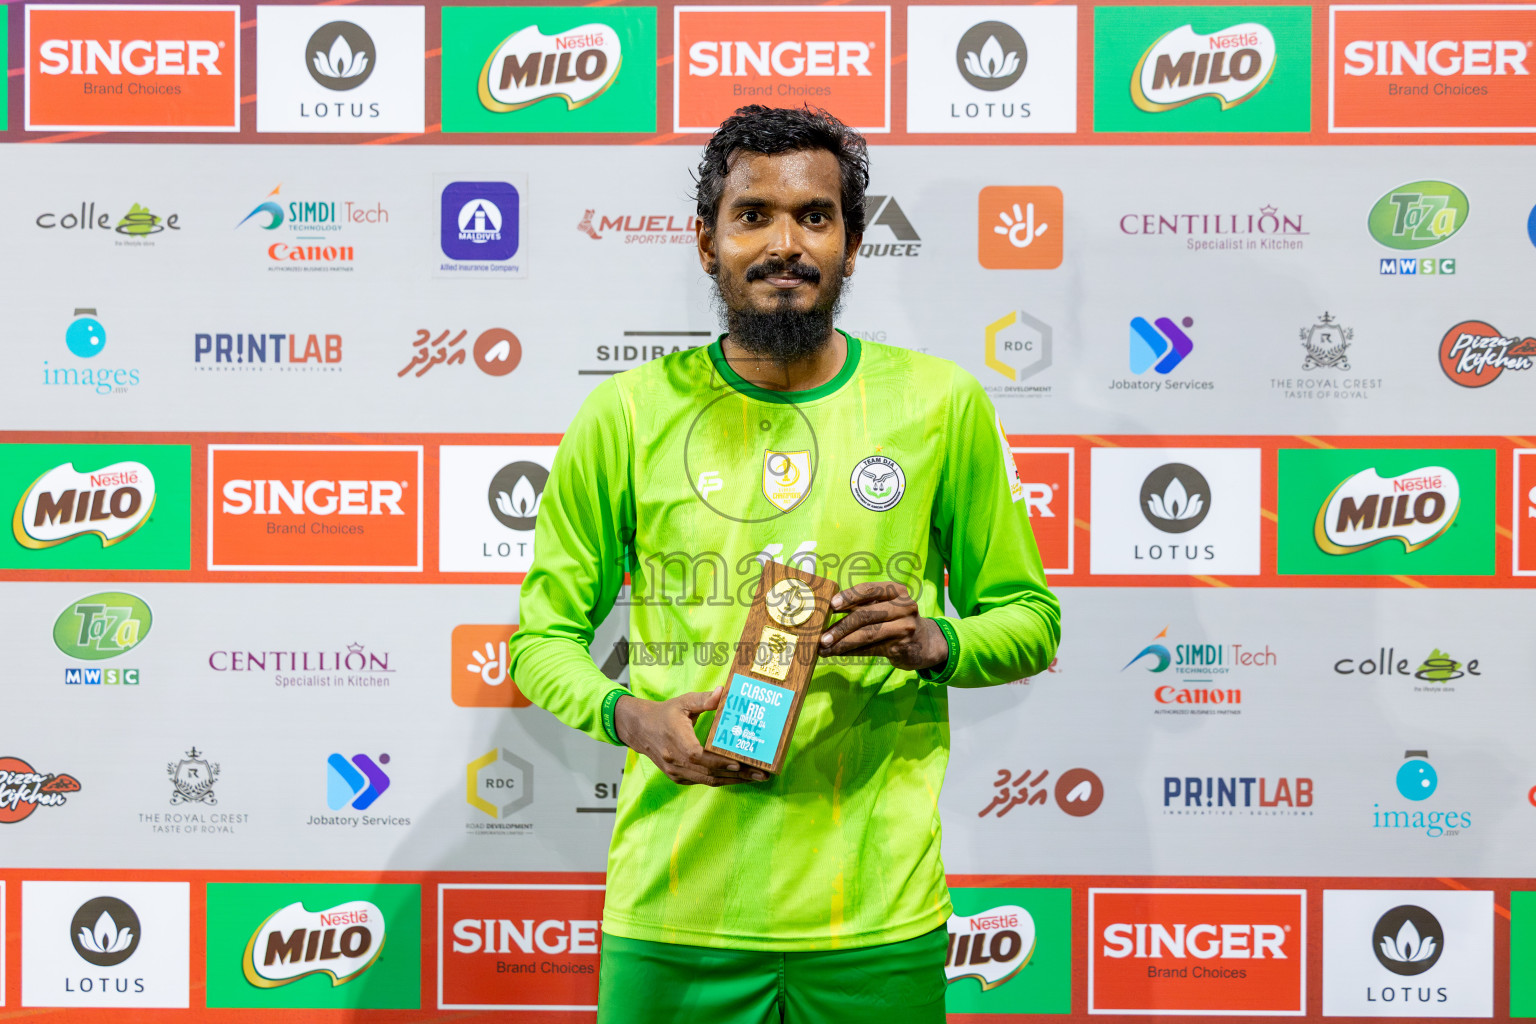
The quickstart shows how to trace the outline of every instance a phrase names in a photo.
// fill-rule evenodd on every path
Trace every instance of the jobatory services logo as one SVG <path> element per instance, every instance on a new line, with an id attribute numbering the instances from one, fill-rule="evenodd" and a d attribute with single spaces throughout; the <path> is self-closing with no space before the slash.
<path id="1" fill-rule="evenodd" d="M 439 450 L 439 570 L 446 572 L 526 572 L 532 563 L 537 513 L 555 456 L 555 446 L 470 446 L 442 445 Z"/>
<path id="2" fill-rule="evenodd" d="M 79 792 L 82 787 L 80 781 L 70 774 L 37 772 L 29 762 L 14 756 L 0 756 L 0 825 L 17 823 L 28 818 L 40 807 L 55 809 L 67 804 L 69 794 Z"/>
<path id="3" fill-rule="evenodd" d="M 795 106 L 806 103 L 832 110 L 841 120 L 867 134 L 891 131 L 889 46 L 891 10 L 885 6 L 679 6 L 674 8 L 673 131 L 680 133 L 711 133 L 741 105 Z"/>
<path id="4" fill-rule="evenodd" d="M 1273 668 L 1279 664 L 1278 654 L 1266 642 L 1262 646 L 1233 642 L 1177 643 L 1170 641 L 1171 626 L 1166 626 L 1137 651 L 1121 669 L 1122 673 L 1135 669 L 1158 677 L 1151 692 L 1155 713 L 1161 715 L 1217 715 L 1236 716 L 1242 713 L 1243 693 L 1234 672 L 1248 676 L 1253 671 Z"/>
<path id="5" fill-rule="evenodd" d="M 1012 447 L 1011 451 L 1024 489 L 1024 502 L 1045 571 L 1050 574 L 1070 574 L 1074 571 L 1075 499 L 1075 449 L 1069 448 Z"/>
<path id="6" fill-rule="evenodd" d="M 356 261 L 356 237 L 362 232 L 389 224 L 390 214 L 380 201 L 356 201 L 348 199 L 319 199 L 308 195 L 293 199 L 294 190 L 284 193 L 280 182 L 246 213 L 235 225 L 236 230 L 256 238 L 265 258 L 263 265 L 270 272 L 353 272 Z M 275 237 L 264 232 L 278 232 Z"/>
<path id="7" fill-rule="evenodd" d="M 946 1010 L 952 1014 L 1067 1014 L 1071 1008 L 1071 889 L 979 888 L 951 888 L 950 895 L 954 911 L 948 922 L 949 943 L 946 955 Z"/>
<path id="8" fill-rule="evenodd" d="M 134 649 L 148 637 L 152 623 L 152 613 L 146 602 L 134 595 L 118 592 L 109 592 L 90 595 L 70 603 L 57 617 L 53 631 L 53 639 L 58 649 L 70 658 L 92 662 L 116 658 Z M 141 674 L 139 668 L 70 666 L 64 669 L 65 685 L 139 685 Z"/>
<path id="9" fill-rule="evenodd" d="M 1190 356 L 1196 346 L 1189 333 L 1195 322 L 1192 316 L 1181 316 L 1177 322 L 1167 315 L 1154 318 L 1135 316 L 1129 323 L 1128 369 L 1140 379 L 1114 378 L 1108 384 L 1109 390 L 1160 391 L 1210 391 L 1215 389 L 1215 383 L 1209 379 L 1166 378 Z M 1150 370 L 1155 376 L 1145 377 Z"/>
<path id="10" fill-rule="evenodd" d="M 522 358 L 522 345 L 520 339 L 510 331 L 500 327 L 492 327 L 477 332 L 472 340 L 468 329 L 445 329 L 440 331 L 424 328 L 416 329 L 411 360 L 396 373 L 397 377 L 404 378 L 409 374 L 416 378 L 423 377 L 437 365 L 460 366 L 467 365 L 471 356 L 476 367 L 487 376 L 502 377 L 516 369 Z M 460 347 L 466 340 L 471 343 Z"/>
<path id="11" fill-rule="evenodd" d="M 1094 130 L 1101 132 L 1307 132 L 1310 128 L 1311 8 L 1299 6 L 1200 7 L 1196 6 L 1130 6 L 1094 10 Z"/>
<path id="12" fill-rule="evenodd" d="M 1220 776 L 1164 776 L 1161 785 L 1161 807 L 1164 817 L 1312 817 L 1315 794 L 1314 780 L 1310 777 Z"/>
<path id="13" fill-rule="evenodd" d="M 517 630 L 517 625 L 463 624 L 453 628 L 451 639 L 451 697 L 454 704 L 465 707 L 529 707 L 532 702 L 523 695 L 509 675 L 508 644 L 511 634 Z"/>
<path id="14" fill-rule="evenodd" d="M 63 333 L 64 345 L 72 359 L 55 366 L 47 359 L 43 359 L 41 384 L 46 387 L 70 389 L 74 391 L 87 390 L 99 396 L 129 394 L 143 381 L 139 368 L 119 367 L 93 362 L 106 350 L 108 334 L 96 307 L 76 307 Z"/>
<path id="15" fill-rule="evenodd" d="M 1091 571 L 1095 574 L 1168 574 L 1257 575 L 1260 570 L 1260 450 L 1251 448 L 1095 448 L 1091 449 L 1090 532 Z"/>
<path id="16" fill-rule="evenodd" d="M 1094 889 L 1089 890 L 1088 1012 L 1092 1014 L 1299 1015 L 1306 1013 L 1306 891 L 1298 890 L 1224 889 Z"/>
<path id="17" fill-rule="evenodd" d="M 466 769 L 466 801 L 479 815 L 466 823 L 466 833 L 473 835 L 527 835 L 533 832 L 533 823 L 509 820 L 534 802 L 534 765 L 504 747 L 497 747 L 470 761 Z"/>
<path id="18" fill-rule="evenodd" d="M 999 768 L 993 781 L 991 798 L 978 813 L 978 818 L 993 815 L 1000 820 L 1015 807 L 1050 806 L 1053 797 L 1056 809 L 1072 817 L 1085 817 L 1094 813 L 1102 804 L 1105 792 L 1101 777 L 1090 769 L 1078 767 L 1062 771 L 1054 777 L 1050 768 L 1013 770 Z"/>
<path id="19" fill-rule="evenodd" d="M 1323 1015 L 1442 1019 L 1493 1016 L 1494 895 L 1491 891 L 1385 890 L 1323 890 Z"/>
<path id="20" fill-rule="evenodd" d="M 27 1007 L 116 1008 L 185 1008 L 189 1007 L 190 887 L 186 882 L 28 881 L 22 882 L 22 1005 Z"/>
<path id="21" fill-rule="evenodd" d="M 1536 367 L 1536 338 L 1505 335 L 1492 325 L 1482 320 L 1467 320 L 1454 325 L 1443 335 L 1439 348 L 1440 365 L 1446 376 L 1460 386 L 1470 388 L 1484 387 L 1498 379 L 1505 370 L 1520 372 Z"/>
<path id="22" fill-rule="evenodd" d="M 1531 41 L 1536 28 L 1536 10 L 1527 5 L 1389 5 L 1342 5 L 1330 7 L 1329 131 L 1338 133 L 1525 132 L 1536 130 L 1536 87 L 1531 76 L 1536 67 Z"/>
<path id="23" fill-rule="evenodd" d="M 248 334 L 240 332 L 195 332 L 193 336 L 193 365 L 200 372 L 340 372 L 343 358 L 343 336 L 339 333 L 313 332 Z"/>
<path id="24" fill-rule="evenodd" d="M 524 1011 L 591 1011 L 596 1009 L 604 886 L 589 884 L 447 884 L 438 886 L 438 1009 Z"/>
<path id="25" fill-rule="evenodd" d="M 425 9 L 420 6 L 347 6 L 344 12 L 325 6 L 257 6 L 257 127 L 259 132 L 330 133 L 420 133 L 425 127 Z"/>
<path id="26" fill-rule="evenodd" d="M 1076 131 L 1076 86 L 1077 20 L 1070 9 L 997 6 L 913 6 L 908 8 L 907 131 L 915 133 L 1068 133 Z"/>
<path id="27" fill-rule="evenodd" d="M 443 48 L 441 88 L 444 132 L 654 132 L 656 128 L 656 8 L 470 7 L 449 7 L 442 9 Z"/>
<path id="28" fill-rule="evenodd" d="M 337 571 L 412 572 L 422 569 L 422 446 L 314 446 L 208 445 L 208 570 Z"/>
<path id="29" fill-rule="evenodd" d="M 987 324 L 983 332 L 983 358 L 985 366 L 1000 378 L 1010 383 L 1003 384 L 993 377 L 986 377 L 984 388 L 995 401 L 1000 397 L 1031 398 L 1050 396 L 1052 389 L 1050 385 L 1032 385 L 1024 383 L 1050 367 L 1052 363 L 1052 343 L 1054 331 L 1051 325 L 1022 310 L 1012 310 Z"/>
<path id="30" fill-rule="evenodd" d="M 1282 449 L 1279 453 L 1278 571 L 1283 574 L 1410 575 L 1491 575 L 1494 570 L 1494 451 L 1486 450 L 1426 449 Z"/>
<path id="31" fill-rule="evenodd" d="M 522 204 L 527 190 L 526 175 L 517 176 L 517 182 L 457 180 L 451 176 L 438 175 L 436 181 L 440 197 L 439 248 L 442 259 L 435 261 L 433 275 L 439 277 L 527 277 L 526 252 L 519 256 L 521 249 Z"/>
<path id="32" fill-rule="evenodd" d="M 389 764 L 390 757 L 387 753 L 378 755 L 377 759 L 366 754 L 356 754 L 349 758 L 339 753 L 331 753 L 326 760 L 326 802 L 330 810 L 336 811 L 348 808 L 359 811 L 368 810 L 389 787 L 392 782 L 381 766 Z"/>
<path id="33" fill-rule="evenodd" d="M 207 1005 L 211 1007 L 268 1008 L 349 1008 L 416 1009 L 420 1004 L 420 887 L 409 885 L 258 884 L 210 883 L 207 888 Z"/>
<path id="34" fill-rule="evenodd" d="M 196 6 L 28 5 L 25 9 L 25 126 L 28 131 L 234 132 L 239 130 L 239 6 Z"/>
<path id="35" fill-rule="evenodd" d="M 987 186 L 978 195 L 978 260 L 985 269 L 1054 269 L 1062 264 L 1064 239 L 1064 200 L 1061 190 L 1053 186 Z"/>

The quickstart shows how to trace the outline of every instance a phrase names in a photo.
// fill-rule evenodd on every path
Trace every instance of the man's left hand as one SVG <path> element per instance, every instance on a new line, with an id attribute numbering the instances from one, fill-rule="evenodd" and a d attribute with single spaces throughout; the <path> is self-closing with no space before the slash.
<path id="1" fill-rule="evenodd" d="M 908 670 L 926 669 L 944 665 L 948 657 L 948 642 L 934 620 L 920 615 L 907 587 L 894 581 L 868 581 L 836 593 L 832 600 L 832 611 L 848 613 L 828 628 L 821 638 L 820 653 L 825 655 L 885 656 L 897 668 Z"/>

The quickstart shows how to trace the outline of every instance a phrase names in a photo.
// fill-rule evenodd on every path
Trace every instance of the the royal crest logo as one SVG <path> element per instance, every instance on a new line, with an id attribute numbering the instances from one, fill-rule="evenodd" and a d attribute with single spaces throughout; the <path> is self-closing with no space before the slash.
<path id="1" fill-rule="evenodd" d="M 1301 343 L 1306 353 L 1302 369 L 1306 371 L 1317 369 L 1334 369 L 1347 371 L 1351 369 L 1348 353 L 1354 330 L 1342 325 L 1326 311 L 1314 324 L 1300 329 L 1299 334 Z"/>
<path id="2" fill-rule="evenodd" d="M 179 761 L 167 763 L 167 773 L 174 789 L 169 803 L 174 806 L 186 803 L 205 803 L 211 806 L 219 803 L 212 789 L 220 771 L 220 766 L 207 760 L 206 756 L 194 746 Z"/>
<path id="3" fill-rule="evenodd" d="M 812 481 L 811 454 L 808 450 L 787 452 L 765 450 L 762 487 L 764 495 L 775 507 L 786 513 L 798 505 L 809 491 Z"/>
<path id="4" fill-rule="evenodd" d="M 1036 930 L 1034 921 L 1028 911 L 1017 905 L 995 907 L 977 914 L 951 916 L 948 923 L 949 944 L 945 967 L 946 981 L 951 982 L 963 978 L 976 978 L 984 992 L 1010 980 L 1029 963 L 1036 947 Z"/>
<path id="5" fill-rule="evenodd" d="M 1421 549 L 1443 535 L 1455 520 L 1460 504 L 1460 484 L 1454 473 L 1441 466 L 1429 466 L 1394 477 L 1382 478 L 1373 467 L 1357 472 L 1337 486 L 1320 508 L 1313 528 L 1317 547 L 1333 555 L 1349 554 L 1393 539 L 1401 542 L 1406 553 Z"/>
<path id="6" fill-rule="evenodd" d="M 1160 36 L 1148 49 L 1134 68 L 1131 84 L 1132 100 L 1140 110 L 1153 113 L 1171 110 L 1207 96 L 1217 99 L 1224 111 L 1254 96 L 1265 86 L 1275 68 L 1277 48 L 1273 33 L 1261 23 L 1244 22 L 1213 33 L 1196 33 L 1189 23 Z"/>
<path id="7" fill-rule="evenodd" d="M 1484 321 L 1470 320 L 1456 324 L 1444 334 L 1439 349 L 1440 364 L 1447 377 L 1460 386 L 1472 388 L 1483 387 L 1497 380 L 1505 370 L 1520 371 L 1530 370 L 1536 363 L 1536 338 L 1504 335 L 1495 327 Z"/>
<path id="8" fill-rule="evenodd" d="M 245 947 L 242 966 L 246 981 L 260 988 L 277 988 L 314 974 L 329 975 L 333 988 L 356 979 L 377 961 L 385 944 L 386 932 L 384 915 L 378 906 L 366 900 L 354 900 L 320 911 L 310 911 L 300 902 L 291 903 L 261 922 Z"/>
<path id="9" fill-rule="evenodd" d="M 887 457 L 877 455 L 867 457 L 856 464 L 851 474 L 850 485 L 855 499 L 864 507 L 872 511 L 885 511 L 891 509 L 900 501 L 905 489 L 905 476 L 899 464 Z"/>
<path id="10" fill-rule="evenodd" d="M 621 37 L 609 26 L 595 23 L 578 26 L 552 35 L 544 35 L 537 26 L 528 26 L 506 38 L 488 58 L 479 79 L 479 100 L 486 109 L 500 113 L 518 110 L 548 98 L 563 98 L 568 110 L 584 106 L 608 90 L 616 81 L 622 61 Z"/>
<path id="11" fill-rule="evenodd" d="M 81 783 L 70 774 L 38 773 L 27 761 L 11 756 L 0 756 L 0 825 L 18 822 L 28 817 L 39 807 L 59 807 L 67 804 L 67 794 L 80 792 Z"/>
<path id="12" fill-rule="evenodd" d="M 41 549 L 55 546 L 80 535 L 96 534 L 105 548 L 119 543 L 141 528 L 148 520 L 155 503 L 155 479 L 147 466 L 137 461 L 122 461 L 91 472 L 81 472 L 71 463 L 60 464 L 42 474 L 25 490 L 14 511 L 12 525 L 16 542 L 29 549 Z"/>

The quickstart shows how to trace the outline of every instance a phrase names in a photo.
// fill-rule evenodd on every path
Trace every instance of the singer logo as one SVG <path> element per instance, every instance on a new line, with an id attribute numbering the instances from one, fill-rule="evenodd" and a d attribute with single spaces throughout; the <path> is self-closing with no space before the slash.
<path id="1" fill-rule="evenodd" d="M 1529 6 L 1414 6 L 1410 20 L 1404 21 L 1403 7 L 1339 6 L 1330 7 L 1330 132 L 1524 132 L 1536 129 L 1536 56 L 1532 51 L 1536 25 L 1536 8 Z"/>
<path id="2" fill-rule="evenodd" d="M 537 1011 L 595 1011 L 604 886 L 595 884 L 485 885 L 442 884 L 438 889 L 438 1009 Z"/>
<path id="3" fill-rule="evenodd" d="M 422 568 L 421 446 L 287 446 L 209 445 L 209 531 L 208 566 L 210 570 L 367 571 L 418 571 Z"/>
<path id="4" fill-rule="evenodd" d="M 1123 1014 L 1234 1014 L 1299 1015 L 1305 1012 L 1306 895 L 1304 890 L 1130 889 L 1089 889 L 1089 1012 Z"/>
<path id="5" fill-rule="evenodd" d="M 1011 449 L 1024 490 L 1024 500 L 1045 571 L 1054 574 L 1071 574 L 1073 570 L 1074 495 L 1074 450 L 1070 448 L 1039 448 L 1015 447 Z"/>
<path id="6" fill-rule="evenodd" d="M 26 7 L 26 129 L 31 130 L 170 131 L 237 131 L 239 126 L 239 7 L 229 6 L 133 7 L 117 5 L 33 5 Z"/>
<path id="7" fill-rule="evenodd" d="M 674 62 L 675 132 L 711 132 L 738 107 L 751 103 L 779 106 L 813 105 L 823 107 L 865 132 L 890 132 L 889 7 L 681 7 L 674 8 L 674 33 L 678 57 Z"/>

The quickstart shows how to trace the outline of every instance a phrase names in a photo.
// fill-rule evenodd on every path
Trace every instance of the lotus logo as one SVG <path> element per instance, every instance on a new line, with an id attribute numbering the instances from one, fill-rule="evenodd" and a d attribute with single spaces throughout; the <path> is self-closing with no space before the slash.
<path id="1" fill-rule="evenodd" d="M 505 466 L 494 475 L 488 489 L 488 499 L 491 512 L 501 524 L 509 529 L 520 531 L 531 531 L 535 528 L 538 509 L 549 475 L 547 468 L 534 462 L 520 461 Z"/>
<path id="2" fill-rule="evenodd" d="M 370 35 L 357 25 L 349 22 L 336 21 L 322 26 L 310 38 L 305 50 L 309 72 L 318 84 L 335 91 L 346 91 L 356 88 L 369 78 L 374 68 L 376 49 Z"/>
<path id="3" fill-rule="evenodd" d="M 957 66 L 967 82 L 978 89 L 991 92 L 1005 89 L 1017 82 L 1024 72 L 1027 62 L 1027 51 L 1022 36 L 1010 25 L 995 20 L 974 25 L 960 39 L 956 53 Z"/>
<path id="4" fill-rule="evenodd" d="M 1445 942 L 1443 930 L 1439 922 L 1429 911 L 1414 905 L 1401 905 L 1390 910 L 1379 919 L 1373 930 L 1373 948 L 1378 961 L 1392 973 L 1402 976 L 1415 976 L 1430 970 L 1440 958 Z"/>
<path id="5" fill-rule="evenodd" d="M 1314 539 L 1321 550 L 1336 555 L 1352 553 L 1393 539 L 1402 542 L 1405 553 L 1418 550 L 1442 536 L 1454 522 L 1460 505 L 1458 479 L 1449 469 L 1433 465 L 1397 476 L 1384 478 L 1372 467 L 1348 477 L 1331 493 L 1321 507 L 1314 525 Z"/>
<path id="6" fill-rule="evenodd" d="M 103 896 L 85 902 L 74 914 L 70 927 L 71 941 L 78 955 L 96 967 L 109 967 L 122 963 L 133 955 L 140 942 L 140 921 L 133 908 L 118 898 Z"/>
<path id="7" fill-rule="evenodd" d="M 1187 532 L 1197 527 L 1204 521 L 1210 510 L 1210 489 L 1206 479 L 1196 468 L 1180 463 L 1162 465 L 1148 475 L 1142 485 L 1140 495 L 1142 513 L 1149 523 L 1162 532 L 1176 534 Z"/>
<path id="8" fill-rule="evenodd" d="M 1131 85 L 1132 100 L 1139 109 L 1153 113 L 1174 109 L 1204 97 L 1216 98 L 1224 111 L 1256 95 L 1268 81 L 1276 65 L 1276 42 L 1269 28 L 1257 23 L 1240 23 L 1214 33 L 1197 33 L 1187 24 L 1160 37 L 1147 49 L 1133 71 Z"/>

